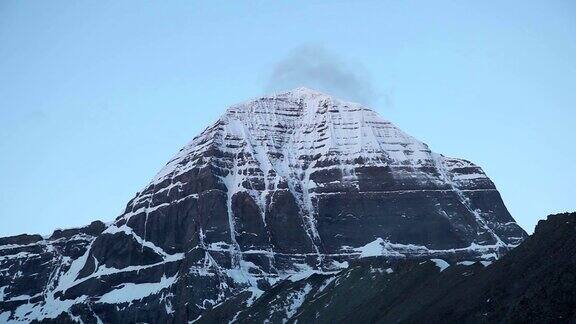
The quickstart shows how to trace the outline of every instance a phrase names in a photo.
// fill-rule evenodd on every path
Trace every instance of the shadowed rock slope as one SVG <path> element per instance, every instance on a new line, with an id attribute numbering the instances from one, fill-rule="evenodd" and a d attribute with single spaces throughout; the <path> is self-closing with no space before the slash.
<path id="1" fill-rule="evenodd" d="M 424 323 L 574 323 L 576 319 L 576 212 L 549 216 L 546 221 L 540 221 L 534 234 L 512 251 L 495 262 L 482 261 L 478 262 L 434 259 L 385 260 L 381 258 L 374 258 L 357 260 L 347 269 L 332 275 L 317 274 L 295 282 L 285 281 L 269 289 L 255 302 L 243 302 L 241 296 L 220 305 L 204 316 L 199 322 L 217 322 L 229 320 L 233 318 L 239 322 L 264 322 L 267 318 L 276 323 L 288 318 L 291 323 Z"/>

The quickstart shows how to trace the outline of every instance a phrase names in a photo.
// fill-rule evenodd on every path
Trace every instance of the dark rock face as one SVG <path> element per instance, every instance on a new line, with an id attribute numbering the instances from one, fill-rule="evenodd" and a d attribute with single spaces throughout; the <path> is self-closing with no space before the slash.
<path id="1" fill-rule="evenodd" d="M 457 260 L 494 260 L 527 237 L 507 211 L 494 185 L 479 167 L 465 160 L 448 158 L 432 152 L 427 145 L 411 137 L 372 111 L 357 104 L 343 102 L 307 89 L 297 89 L 287 93 L 266 97 L 229 108 L 222 118 L 185 146 L 127 206 L 125 212 L 109 225 L 94 223 L 83 229 L 55 231 L 49 239 L 27 236 L 0 239 L 0 267 L 4 268 L 0 285 L 0 319 L 60 321 L 79 319 L 85 322 L 180 322 L 203 318 L 216 305 L 242 297 L 251 304 L 274 285 L 289 277 L 304 277 L 313 273 L 328 274 L 338 272 L 356 259 L 371 256 L 399 259 L 440 257 Z M 30 278 L 34 277 L 34 287 L 17 288 L 9 280 L 19 269 L 29 269 L 22 272 L 23 281 L 30 285 Z"/>
<path id="2" fill-rule="evenodd" d="M 487 262 L 460 261 L 456 259 L 432 260 L 415 258 L 398 260 L 374 258 L 356 260 L 345 270 L 336 274 L 314 274 L 306 279 L 293 282 L 288 280 L 275 285 L 254 302 L 249 302 L 247 296 L 239 295 L 207 312 L 198 322 L 206 323 L 230 321 L 233 317 L 239 322 L 263 322 L 268 319 L 274 322 L 281 322 L 288 318 L 290 323 L 455 323 L 573 323 L 576 319 L 576 213 L 552 215 L 538 224 L 535 234 L 509 253 L 491 264 Z"/>

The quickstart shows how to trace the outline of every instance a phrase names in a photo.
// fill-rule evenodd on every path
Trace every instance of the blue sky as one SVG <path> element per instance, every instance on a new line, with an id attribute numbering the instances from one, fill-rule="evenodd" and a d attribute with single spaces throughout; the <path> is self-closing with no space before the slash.
<path id="1" fill-rule="evenodd" d="M 337 69 L 341 69 L 370 89 L 370 95 L 360 98 L 385 117 L 444 155 L 466 158 L 482 166 L 497 185 L 511 214 L 530 233 L 538 220 L 553 212 L 576 210 L 575 134 L 576 108 L 576 1 L 349 1 L 231 2 L 25 1 L 4 0 L 0 5 L 0 236 L 22 233 L 50 233 L 53 229 L 86 224 L 95 219 L 109 221 L 118 216 L 130 198 L 143 187 L 180 147 L 219 117 L 228 105 L 261 95 L 272 88 L 298 83 L 346 97 L 357 96 L 347 90 L 297 75 L 284 84 L 275 84 L 271 76 L 282 62 L 290 61 L 302 48 L 314 48 Z"/>

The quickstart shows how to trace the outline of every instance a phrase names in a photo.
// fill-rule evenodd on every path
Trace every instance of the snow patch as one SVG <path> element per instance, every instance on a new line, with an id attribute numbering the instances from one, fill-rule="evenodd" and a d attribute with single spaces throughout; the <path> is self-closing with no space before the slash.
<path id="1" fill-rule="evenodd" d="M 476 263 L 475 261 L 460 261 L 462 262 L 457 262 L 457 265 L 461 265 L 468 266 L 472 265 Z"/>
<path id="2" fill-rule="evenodd" d="M 444 271 L 444 270 L 450 266 L 450 264 L 445 261 L 441 259 L 429 259 L 434 262 L 436 266 L 440 269 L 440 272 Z"/>
<path id="3" fill-rule="evenodd" d="M 304 302 L 306 297 L 312 289 L 312 287 L 310 284 L 306 284 L 306 286 L 300 291 L 293 293 L 286 299 L 291 300 L 291 304 L 287 306 L 286 311 L 286 315 L 287 317 L 285 322 L 293 317 L 297 312 Z"/>
<path id="4" fill-rule="evenodd" d="M 142 283 L 138 284 L 132 283 L 127 283 L 119 285 L 116 289 L 102 295 L 98 301 L 100 303 L 116 304 L 121 303 L 131 302 L 135 300 L 140 300 L 151 295 L 158 293 L 162 290 L 168 288 L 176 282 L 177 276 L 170 277 L 168 278 L 164 275 L 159 282 L 153 283 Z"/>

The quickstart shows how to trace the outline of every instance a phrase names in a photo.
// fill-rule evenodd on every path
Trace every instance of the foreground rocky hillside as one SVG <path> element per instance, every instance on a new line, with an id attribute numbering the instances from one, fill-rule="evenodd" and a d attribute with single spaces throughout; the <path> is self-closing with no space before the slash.
<path id="1" fill-rule="evenodd" d="M 472 261 L 489 262 L 499 258 L 524 240 L 526 235 L 509 214 L 495 186 L 479 167 L 468 161 L 433 153 L 427 145 L 410 136 L 366 107 L 342 101 L 312 90 L 300 88 L 288 92 L 260 98 L 230 107 L 221 118 L 179 151 L 142 191 L 128 203 L 125 212 L 110 224 L 94 223 L 86 228 L 58 231 L 49 237 L 27 235 L 0 239 L 0 319 L 7 321 L 104 322 L 182 322 L 207 319 L 211 316 L 229 316 L 214 309 L 234 311 L 231 302 L 262 305 L 271 292 L 308 278 L 319 281 L 304 290 L 320 290 L 321 280 L 349 270 L 371 258 L 390 265 L 393 273 L 401 273 L 402 259 L 408 268 L 417 260 L 440 259 L 454 263 Z M 294 319 L 300 307 L 276 314 L 268 314 L 271 320 L 280 322 Z M 267 316 L 253 308 L 254 314 L 233 313 L 231 320 L 263 319 Z M 388 276 L 387 267 L 374 270 L 377 276 Z"/>
<path id="2" fill-rule="evenodd" d="M 355 261 L 347 269 L 335 274 L 316 274 L 298 281 L 285 281 L 274 286 L 254 302 L 249 301 L 243 302 L 241 296 L 220 305 L 203 316 L 199 322 L 220 322 L 234 319 L 239 322 L 263 322 L 267 319 L 278 322 L 288 318 L 290 323 L 424 323 L 573 323 L 576 319 L 576 212 L 549 216 L 546 221 L 540 221 L 534 234 L 518 247 L 497 261 L 463 261 L 419 258 L 396 260 L 381 258 L 368 258 Z"/>

